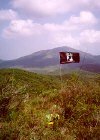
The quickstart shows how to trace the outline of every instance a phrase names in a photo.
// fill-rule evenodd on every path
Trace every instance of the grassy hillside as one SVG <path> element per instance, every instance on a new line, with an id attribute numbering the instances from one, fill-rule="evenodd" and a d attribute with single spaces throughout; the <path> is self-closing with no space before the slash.
<path id="1" fill-rule="evenodd" d="M 22 70 L 14 69 L 2 69 L 0 72 L 0 133 L 0 139 L 3 140 L 67 140 L 100 140 L 100 76 L 92 73 L 83 73 L 81 70 L 80 74 L 75 73 L 63 75 L 62 80 L 63 78 L 62 85 L 60 82 L 60 77 L 58 76 L 46 75 L 42 75 L 34 73 L 27 72 Z"/>
<path id="2" fill-rule="evenodd" d="M 53 76 L 49 76 L 45 75 L 44 76 L 40 74 L 32 73 L 25 71 L 17 69 L 1 69 L 0 72 L 0 90 L 2 89 L 1 93 L 2 91 L 5 94 L 9 93 L 9 91 L 13 93 L 19 94 L 20 93 L 28 93 L 32 94 L 35 93 L 39 94 L 46 90 L 49 90 L 54 89 L 59 87 L 59 80 Z"/>

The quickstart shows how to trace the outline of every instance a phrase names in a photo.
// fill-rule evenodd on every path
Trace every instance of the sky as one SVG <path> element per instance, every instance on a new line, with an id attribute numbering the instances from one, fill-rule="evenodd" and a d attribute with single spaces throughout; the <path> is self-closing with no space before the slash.
<path id="1" fill-rule="evenodd" d="M 0 59 L 7 60 L 15 59 L 23 56 L 28 55 L 37 51 L 43 50 L 50 49 L 63 46 L 68 46 L 73 48 L 79 50 L 96 55 L 100 55 L 100 0 L 0 0 Z"/>

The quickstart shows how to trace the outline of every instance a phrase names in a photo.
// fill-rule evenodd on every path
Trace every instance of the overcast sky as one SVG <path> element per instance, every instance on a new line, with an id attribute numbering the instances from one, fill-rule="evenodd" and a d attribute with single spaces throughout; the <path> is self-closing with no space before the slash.
<path id="1" fill-rule="evenodd" d="M 27 55 L 40 50 L 51 49 L 56 47 L 67 46 L 80 50 L 96 55 L 100 55 L 100 0 L 0 0 L 0 59 L 14 59 L 23 56 Z"/>

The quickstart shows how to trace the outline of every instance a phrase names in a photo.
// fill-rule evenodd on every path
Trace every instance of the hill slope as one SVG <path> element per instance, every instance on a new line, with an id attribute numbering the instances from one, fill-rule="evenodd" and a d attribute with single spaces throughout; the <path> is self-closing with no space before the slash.
<path id="1" fill-rule="evenodd" d="M 63 79 L 64 83 L 62 83 L 62 87 L 60 90 L 59 86 L 60 82 L 59 81 L 59 77 L 55 76 L 51 76 L 43 75 L 27 72 L 22 70 L 10 69 L 2 69 L 0 72 L 0 112 L 0 140 L 17 140 L 22 139 L 33 140 L 37 139 L 38 140 L 44 139 L 43 140 L 51 139 L 49 140 L 75 140 L 73 139 L 82 140 L 95 140 L 93 139 L 99 140 L 100 138 L 100 80 L 100 74 L 93 74 L 86 72 L 81 72 L 80 78 L 78 78 L 76 73 L 69 74 L 63 75 Z"/>
<path id="2" fill-rule="evenodd" d="M 1 69 L 0 72 L 0 91 L 3 95 L 3 92 L 7 92 L 4 94 L 8 94 L 9 92 L 13 92 L 17 94 L 24 93 L 38 93 L 38 94 L 43 92 L 43 91 L 54 89 L 59 87 L 59 81 L 57 77 L 44 75 L 43 77 L 43 75 L 29 72 L 17 69 Z"/>
<path id="3" fill-rule="evenodd" d="M 1 63 L 0 64 L 0 68 L 18 68 L 31 70 L 37 68 L 35 69 L 40 69 L 52 67 L 51 69 L 52 69 L 58 65 L 59 65 L 59 52 L 64 51 L 79 52 L 80 54 L 80 63 L 78 64 L 71 64 L 65 65 L 62 67 L 66 68 L 69 68 L 74 69 L 78 68 L 82 65 L 84 65 L 84 66 L 80 68 L 87 70 L 91 71 L 90 70 L 91 66 L 92 68 L 91 72 L 92 71 L 96 72 L 100 72 L 100 65 L 99 58 L 100 56 L 94 56 L 90 54 L 76 50 L 72 48 L 68 47 L 58 47 L 60 48 L 56 48 L 49 50 L 45 50 L 33 53 L 33 54 L 26 56 L 20 58 L 15 60 L 5 61 Z"/>

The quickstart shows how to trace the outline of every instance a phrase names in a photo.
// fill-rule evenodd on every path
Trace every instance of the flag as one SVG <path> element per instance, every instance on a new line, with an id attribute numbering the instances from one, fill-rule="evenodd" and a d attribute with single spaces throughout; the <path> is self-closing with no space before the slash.
<path id="1" fill-rule="evenodd" d="M 79 53 L 75 52 L 60 52 L 60 64 L 73 63 L 79 63 L 80 61 L 80 57 Z"/>

